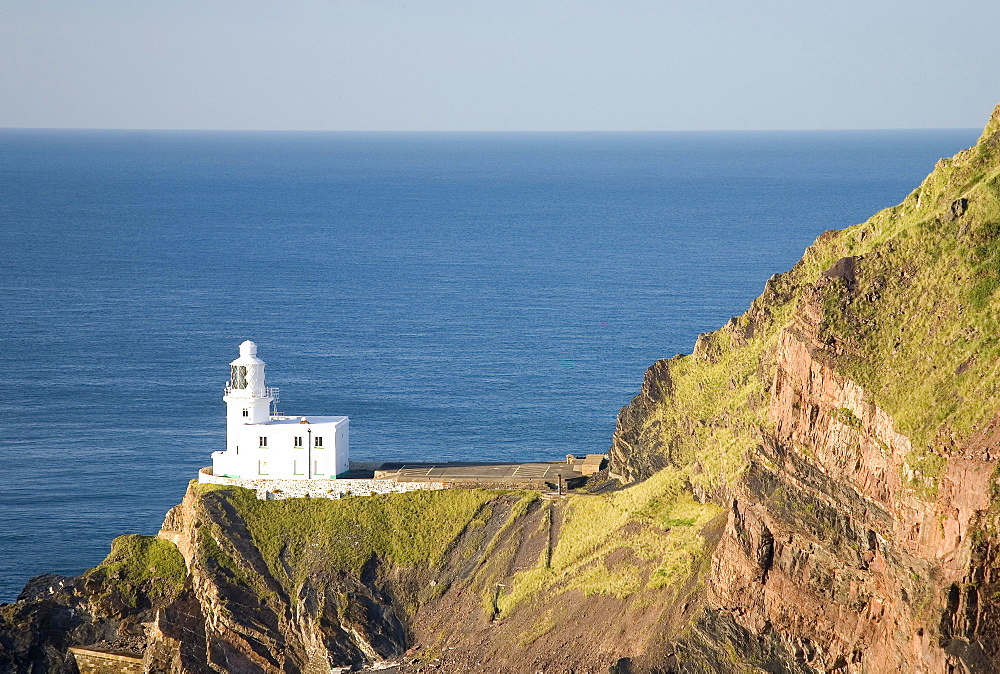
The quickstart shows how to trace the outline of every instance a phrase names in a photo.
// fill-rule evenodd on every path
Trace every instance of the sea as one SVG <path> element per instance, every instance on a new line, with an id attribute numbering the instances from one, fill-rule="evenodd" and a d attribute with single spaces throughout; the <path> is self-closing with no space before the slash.
<path id="1" fill-rule="evenodd" d="M 352 459 L 380 461 L 531 461 L 607 451 L 619 409 L 638 392 L 645 369 L 658 359 L 691 351 L 696 337 L 744 311 L 772 274 L 789 269 L 823 230 L 850 226 L 903 199 L 942 158 L 974 143 L 978 130 L 626 133 L 393 133 L 23 130 L 0 130 L 0 602 L 13 601 L 29 577 L 45 572 L 74 575 L 101 562 L 115 535 L 156 532 L 166 512 L 225 441 L 224 385 L 241 341 L 254 339 L 285 414 L 348 414 Z"/>

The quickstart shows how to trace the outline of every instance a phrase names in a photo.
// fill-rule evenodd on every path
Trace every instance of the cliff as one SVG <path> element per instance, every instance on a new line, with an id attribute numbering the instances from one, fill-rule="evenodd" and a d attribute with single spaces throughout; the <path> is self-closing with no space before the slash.
<path id="1" fill-rule="evenodd" d="M 678 641 L 689 662 L 711 662 L 715 653 L 736 652 L 750 665 L 792 671 L 896 672 L 1000 672 L 995 630 L 996 469 L 998 454 L 998 287 L 1000 277 L 1000 111 L 998 107 L 976 146 L 944 161 L 903 202 L 852 228 L 824 233 L 790 272 L 772 277 L 748 311 L 717 332 L 699 336 L 693 356 L 658 362 L 648 373 L 641 393 L 622 411 L 612 445 L 612 469 L 631 480 L 643 480 L 660 466 L 673 465 L 687 472 L 694 492 L 729 507 L 725 532 L 713 552 L 703 610 Z M 716 662 L 710 671 L 740 671 Z"/>
<path id="2" fill-rule="evenodd" d="M 166 518 L 160 538 L 119 538 L 105 564 L 76 579 L 39 578 L 14 605 L 0 607 L 0 670 L 74 672 L 66 648 L 100 643 L 141 652 L 148 672 L 321 672 L 395 661 L 398 671 L 629 672 L 1000 672 L 1000 597 L 995 586 L 1000 527 L 996 469 L 1000 445 L 1000 107 L 996 110 L 977 145 L 939 164 L 903 202 L 856 226 L 822 234 L 790 272 L 773 276 L 745 314 L 697 340 L 693 354 L 656 362 L 647 372 L 639 395 L 621 411 L 610 453 L 612 471 L 625 486 L 550 499 L 528 492 L 457 490 L 323 500 L 257 501 L 245 490 L 194 484 Z"/>

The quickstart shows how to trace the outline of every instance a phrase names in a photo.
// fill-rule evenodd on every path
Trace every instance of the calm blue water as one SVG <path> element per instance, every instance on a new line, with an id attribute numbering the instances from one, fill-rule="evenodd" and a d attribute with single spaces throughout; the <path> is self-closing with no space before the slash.
<path id="1" fill-rule="evenodd" d="M 697 335 L 742 312 L 772 273 L 788 269 L 821 231 L 853 224 L 904 198 L 938 160 L 974 143 L 977 131 L 596 134 L 409 134 L 0 131 L 0 601 L 13 599 L 29 576 L 46 571 L 74 574 L 101 561 L 113 536 L 129 532 L 153 533 L 194 474 L 225 441 L 223 386 L 241 340 L 255 339 L 287 413 L 350 415 L 352 458 L 387 460 L 537 460 L 607 450 L 617 410 L 637 392 L 645 368 L 658 358 L 689 351 Z"/>

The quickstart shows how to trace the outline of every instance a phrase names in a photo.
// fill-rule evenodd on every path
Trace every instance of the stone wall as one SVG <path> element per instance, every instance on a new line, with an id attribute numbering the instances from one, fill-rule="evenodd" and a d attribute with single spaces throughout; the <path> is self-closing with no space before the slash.
<path id="1" fill-rule="evenodd" d="M 142 674 L 144 670 L 142 657 L 138 657 L 83 648 L 70 648 L 69 651 L 73 654 L 80 674 Z"/>
<path id="2" fill-rule="evenodd" d="M 374 471 L 381 467 L 386 462 L 382 461 L 370 461 L 366 460 L 360 461 L 351 460 L 349 463 L 349 467 L 351 471 Z"/>
<path id="3" fill-rule="evenodd" d="M 393 493 L 432 489 L 444 489 L 449 486 L 438 482 L 398 482 L 382 479 L 337 479 L 289 480 L 267 479 L 248 479 L 214 476 L 210 468 L 203 468 L 199 473 L 199 482 L 206 483 L 237 486 L 255 490 L 258 499 L 269 500 L 288 498 L 298 498 L 307 496 L 315 498 L 340 498 L 346 496 L 365 496 L 384 493 Z"/>

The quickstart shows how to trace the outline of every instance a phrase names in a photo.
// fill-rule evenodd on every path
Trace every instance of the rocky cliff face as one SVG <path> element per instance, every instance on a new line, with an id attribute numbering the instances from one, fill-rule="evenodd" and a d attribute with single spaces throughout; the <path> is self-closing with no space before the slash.
<path id="1" fill-rule="evenodd" d="M 403 671 L 942 673 L 1000 672 L 999 501 L 996 482 L 1000 437 L 1000 242 L 1000 107 L 976 146 L 939 165 L 904 202 L 855 227 L 822 235 L 791 271 L 773 277 L 745 314 L 697 340 L 693 354 L 657 362 L 648 370 L 639 395 L 622 410 L 610 452 L 611 469 L 626 488 L 547 499 L 528 493 L 454 490 L 327 501 L 302 499 L 260 503 L 241 490 L 194 485 L 167 517 L 159 539 L 120 541 L 106 563 L 78 579 L 40 579 L 17 604 L 0 608 L 0 669 L 7 671 L 74 671 L 65 654 L 67 646 L 101 641 L 140 649 L 150 672 L 327 672 L 392 660 Z"/>
<path id="2" fill-rule="evenodd" d="M 999 107 L 977 146 L 939 164 L 933 174 L 903 203 L 851 229 L 823 234 L 792 272 L 773 278 L 748 312 L 716 333 L 700 336 L 693 357 L 661 362 L 649 370 L 641 394 L 621 413 L 612 448 L 612 469 L 630 480 L 646 479 L 658 466 L 673 464 L 688 470 L 713 451 L 734 460 L 731 449 L 715 437 L 737 437 L 743 453 L 735 479 L 715 482 L 707 497 L 729 504 L 728 522 L 712 557 L 702 611 L 676 643 L 687 671 L 740 671 L 744 665 L 772 671 L 915 672 L 1000 672 L 1000 655 L 995 638 L 996 471 L 998 454 L 996 316 L 998 192 Z M 712 388 L 711 403 L 692 406 L 670 391 L 697 391 Z M 760 385 L 747 396 L 734 395 L 748 378 Z M 726 383 L 711 371 L 722 362 L 730 372 Z M 719 653 L 738 653 L 740 663 L 720 661 Z"/>
<path id="3" fill-rule="evenodd" d="M 645 650 L 654 629 L 676 593 L 668 586 L 645 595 L 654 601 L 633 602 L 613 595 L 589 597 L 578 588 L 552 593 L 542 607 L 530 599 L 515 607 L 505 585 L 526 569 L 549 568 L 568 503 L 542 500 L 536 493 L 430 492 L 350 499 L 259 502 L 241 490 L 192 485 L 181 504 L 170 511 L 159 536 L 182 552 L 187 568 L 182 584 L 151 598 L 140 589 L 139 607 L 114 624 L 90 601 L 101 590 L 72 581 L 64 586 L 45 586 L 5 610 L 0 664 L 6 672 L 75 672 L 67 647 L 98 641 L 144 653 L 144 666 L 151 672 L 328 672 L 396 662 L 399 671 L 559 671 L 602 672 L 632 652 Z M 622 547 L 612 564 L 650 574 L 653 566 Z M 374 552 L 371 545 L 381 535 L 390 545 Z M 49 627 L 71 613 L 75 622 Z M 608 616 L 624 618 L 609 627 Z M 123 644 L 126 632 L 139 638 Z M 287 530 L 298 525 L 303 535 Z M 93 625 L 106 626 L 96 635 Z"/>

